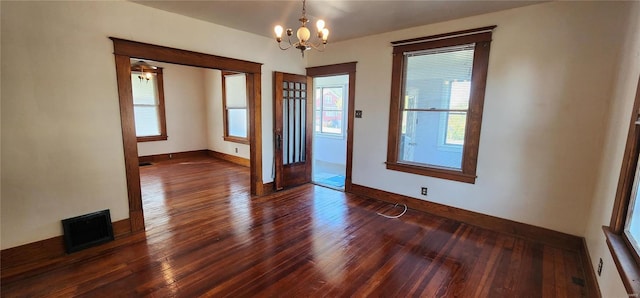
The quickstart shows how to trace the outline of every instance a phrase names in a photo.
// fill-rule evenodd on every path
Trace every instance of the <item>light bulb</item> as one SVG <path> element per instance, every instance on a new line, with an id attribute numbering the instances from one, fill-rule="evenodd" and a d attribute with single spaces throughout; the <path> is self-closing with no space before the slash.
<path id="1" fill-rule="evenodd" d="M 277 38 L 281 38 L 282 36 L 283 31 L 283 27 L 279 25 L 278 25 L 276 26 L 275 26 L 274 30 Z"/>
<path id="2" fill-rule="evenodd" d="M 320 32 L 324 29 L 325 23 L 323 20 L 318 20 L 316 24 L 318 31 L 319 32 Z"/>
<path id="3" fill-rule="evenodd" d="M 148 80 L 152 78 L 152 74 L 148 72 L 148 73 L 145 74 L 145 75 L 147 79 Z"/>
<path id="4" fill-rule="evenodd" d="M 309 29 L 303 26 L 301 26 L 297 31 L 297 36 L 300 42 L 302 43 L 308 41 L 310 37 L 310 33 Z"/>
<path id="5" fill-rule="evenodd" d="M 329 32 L 330 31 L 326 28 L 324 28 L 322 31 L 322 38 L 323 42 L 327 43 L 326 42 L 328 38 Z"/>

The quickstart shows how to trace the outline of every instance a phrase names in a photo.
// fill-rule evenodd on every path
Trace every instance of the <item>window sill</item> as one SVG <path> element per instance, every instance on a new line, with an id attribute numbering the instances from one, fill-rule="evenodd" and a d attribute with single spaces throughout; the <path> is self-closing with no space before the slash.
<path id="1" fill-rule="evenodd" d="M 430 168 L 412 165 L 396 163 L 394 162 L 386 162 L 386 168 L 392 170 L 427 176 L 456 181 L 468 183 L 475 184 L 476 176 L 463 173 L 459 171 L 450 170 L 434 168 Z"/>
<path id="2" fill-rule="evenodd" d="M 225 141 L 239 143 L 249 145 L 250 143 L 249 139 L 247 138 L 234 137 L 230 136 L 226 136 L 222 138 L 225 140 Z"/>
<path id="3" fill-rule="evenodd" d="M 156 136 L 151 136 L 137 137 L 137 142 L 143 142 L 160 141 L 167 140 L 168 138 L 168 136 L 164 135 L 160 135 Z"/>
<path id="4" fill-rule="evenodd" d="M 640 295 L 640 265 L 637 263 L 621 235 L 615 234 L 608 226 L 602 226 L 607 240 L 607 244 L 610 250 L 617 268 L 627 292 L 631 296 L 636 296 Z"/>

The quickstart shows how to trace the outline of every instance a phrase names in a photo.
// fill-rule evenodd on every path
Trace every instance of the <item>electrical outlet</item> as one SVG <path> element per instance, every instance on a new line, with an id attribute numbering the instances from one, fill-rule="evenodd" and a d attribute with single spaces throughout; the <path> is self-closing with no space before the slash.
<path id="1" fill-rule="evenodd" d="M 422 187 L 421 190 L 421 194 L 425 196 L 428 194 L 428 190 L 427 187 Z"/>
<path id="2" fill-rule="evenodd" d="M 235 148 L 235 153 L 238 153 L 238 148 Z"/>
<path id="3" fill-rule="evenodd" d="M 601 276 L 601 274 L 603 266 L 603 261 L 601 257 L 599 260 L 597 271 L 598 276 Z"/>
<path id="4" fill-rule="evenodd" d="M 169 154 L 169 159 L 172 159 L 172 154 Z"/>
<path id="5" fill-rule="evenodd" d="M 355 118 L 362 118 L 362 110 L 356 110 L 355 113 Z"/>

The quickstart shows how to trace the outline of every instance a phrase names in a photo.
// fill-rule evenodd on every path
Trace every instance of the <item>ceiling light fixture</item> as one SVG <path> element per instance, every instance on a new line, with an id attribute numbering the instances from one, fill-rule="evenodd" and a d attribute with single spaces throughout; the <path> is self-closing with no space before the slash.
<path id="1" fill-rule="evenodd" d="M 325 27 L 325 23 L 322 19 L 317 21 L 316 26 L 318 31 L 317 36 L 319 40 L 317 43 L 310 42 L 311 32 L 306 26 L 306 23 L 310 20 L 306 18 L 306 0 L 303 0 L 302 13 L 302 17 L 298 20 L 301 22 L 301 26 L 297 30 L 296 34 L 298 41 L 292 44 L 291 37 L 293 33 L 291 28 L 286 29 L 288 46 L 282 47 L 282 39 L 283 27 L 280 25 L 275 26 L 274 30 L 276 34 L 276 39 L 281 50 L 286 50 L 292 47 L 299 49 L 304 57 L 304 52 L 309 49 L 313 48 L 319 51 L 324 51 L 327 40 L 330 31 Z"/>
<path id="2" fill-rule="evenodd" d="M 138 71 L 141 73 L 138 77 L 142 83 L 143 78 L 147 80 L 145 81 L 149 81 L 152 77 L 152 71 L 158 68 L 149 64 L 144 61 L 140 60 L 132 65 L 131 68 L 132 71 Z M 147 70 L 147 72 L 144 71 Z"/>

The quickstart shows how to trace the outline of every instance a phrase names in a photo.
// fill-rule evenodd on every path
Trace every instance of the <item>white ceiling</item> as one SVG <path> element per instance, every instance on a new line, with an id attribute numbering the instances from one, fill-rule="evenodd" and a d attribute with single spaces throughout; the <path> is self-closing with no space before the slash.
<path id="1" fill-rule="evenodd" d="M 449 0 L 435 1 L 410 1 L 396 0 L 392 1 L 322 0 L 307 0 L 307 16 L 311 21 L 310 27 L 315 28 L 316 19 L 324 19 L 330 32 L 329 41 L 339 41 L 406 28 L 519 7 L 539 3 L 545 1 L 453 1 Z M 133 2 L 171 12 L 268 37 L 274 37 L 273 29 L 275 25 L 279 24 L 286 28 L 296 29 L 300 23 L 296 20 L 301 17 L 302 1 L 272 1 L 264 0 L 254 1 L 234 0 L 196 1 L 132 0 Z M 316 30 L 311 29 L 313 35 Z"/>

